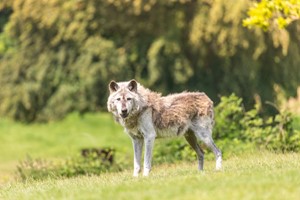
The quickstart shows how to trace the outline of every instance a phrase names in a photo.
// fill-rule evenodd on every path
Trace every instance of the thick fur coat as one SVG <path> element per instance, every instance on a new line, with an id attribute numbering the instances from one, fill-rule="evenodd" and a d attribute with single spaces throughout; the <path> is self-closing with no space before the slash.
<path id="1" fill-rule="evenodd" d="M 111 81 L 109 85 L 110 95 L 107 103 L 108 111 L 113 113 L 115 120 L 123 126 L 133 141 L 134 153 L 134 176 L 137 176 L 140 170 L 140 166 L 142 150 L 143 145 L 145 144 L 144 171 L 144 175 L 147 176 L 151 169 L 151 165 L 152 151 L 155 138 L 159 138 L 179 136 L 184 136 L 187 141 L 196 152 L 198 157 L 198 166 L 199 170 L 203 170 L 203 161 L 204 157 L 203 153 L 196 139 L 203 141 L 215 153 L 216 159 L 216 169 L 221 169 L 221 163 L 222 159 L 221 152 L 214 143 L 211 135 L 214 121 L 213 103 L 205 93 L 197 92 L 185 92 L 163 96 L 159 93 L 154 92 L 144 87 L 134 80 L 126 82 L 119 82 Z"/>

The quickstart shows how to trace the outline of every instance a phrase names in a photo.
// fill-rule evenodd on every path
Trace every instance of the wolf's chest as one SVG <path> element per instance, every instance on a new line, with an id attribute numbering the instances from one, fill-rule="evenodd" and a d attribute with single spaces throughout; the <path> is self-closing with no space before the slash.
<path id="1" fill-rule="evenodd" d="M 141 133 L 137 127 L 135 127 L 130 129 L 126 128 L 125 127 L 125 131 L 130 137 L 135 138 L 143 138 L 144 137 L 142 133 Z"/>

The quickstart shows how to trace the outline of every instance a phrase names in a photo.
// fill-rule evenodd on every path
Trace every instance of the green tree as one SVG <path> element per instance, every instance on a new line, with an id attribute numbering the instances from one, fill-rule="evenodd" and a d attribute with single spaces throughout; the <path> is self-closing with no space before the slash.
<path id="1" fill-rule="evenodd" d="M 291 24 L 287 29 L 265 32 L 259 29 L 247 30 L 242 24 L 253 1 L 247 0 L 236 1 L 215 0 L 192 1 L 188 0 L 172 1 L 135 0 L 131 1 L 115 0 L 51 0 L 45 1 L 23 0 L 15 0 L 1 5 L 0 10 L 10 9 L 9 17 L 4 23 L 0 38 L 0 45 L 5 46 L 0 53 L 0 115 L 24 121 L 49 120 L 60 118 L 73 111 L 84 112 L 106 109 L 107 85 L 111 79 L 120 80 L 135 78 L 146 86 L 166 93 L 187 90 L 203 90 L 216 101 L 218 95 L 235 93 L 243 98 L 248 106 L 253 103 L 255 94 L 259 94 L 263 101 L 268 100 L 272 101 L 275 94 L 273 86 L 277 84 L 289 95 L 295 95 L 300 79 L 299 67 L 300 63 L 299 30 L 297 22 Z"/>
<path id="2" fill-rule="evenodd" d="M 15 0 L 13 6 L 13 13 L 6 28 L 6 34 L 16 41 L 15 47 L 16 51 L 6 53 L 3 57 L 0 67 L 1 77 L 0 81 L 2 88 L 0 96 L 1 101 L 0 110 L 1 113 L 19 120 L 25 121 L 42 120 L 49 120 L 62 117 L 69 112 L 75 111 L 84 112 L 99 109 L 99 105 L 104 105 L 106 92 L 106 84 L 112 76 L 125 77 L 127 73 L 123 71 L 126 62 L 126 58 L 122 49 L 117 48 L 111 40 L 103 38 L 99 33 L 101 24 L 93 22 L 97 17 L 97 13 L 95 9 L 95 1 L 59 1 L 55 0 L 34 2 L 29 0 Z"/>

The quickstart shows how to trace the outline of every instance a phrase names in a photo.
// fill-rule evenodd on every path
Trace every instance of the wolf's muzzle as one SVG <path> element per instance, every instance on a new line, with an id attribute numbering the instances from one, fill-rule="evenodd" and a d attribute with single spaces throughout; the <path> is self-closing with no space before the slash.
<path id="1" fill-rule="evenodd" d="M 120 115 L 122 118 L 126 118 L 128 115 L 128 111 L 129 110 L 126 109 L 122 110 Z"/>

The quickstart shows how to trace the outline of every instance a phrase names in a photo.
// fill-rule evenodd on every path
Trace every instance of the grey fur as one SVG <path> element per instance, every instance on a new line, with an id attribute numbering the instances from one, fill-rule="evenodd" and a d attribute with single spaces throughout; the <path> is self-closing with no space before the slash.
<path id="1" fill-rule="evenodd" d="M 185 138 L 198 155 L 198 166 L 199 170 L 203 170 L 204 154 L 197 141 L 201 140 L 212 150 L 216 158 L 216 169 L 220 170 L 222 166 L 222 156 L 221 152 L 216 146 L 212 138 L 212 130 L 214 122 L 213 102 L 203 93 L 197 92 L 185 92 L 162 97 L 161 94 L 151 91 L 145 88 L 134 80 L 126 82 L 118 82 L 112 81 L 109 85 L 110 95 L 107 103 L 108 111 L 113 113 L 115 120 L 123 126 L 132 140 L 134 151 L 134 170 L 133 175 L 137 177 L 141 169 L 142 146 L 145 145 L 144 166 L 143 176 L 148 176 L 151 169 L 151 165 L 152 155 L 155 138 L 159 138 L 179 136 L 184 136 Z"/>

